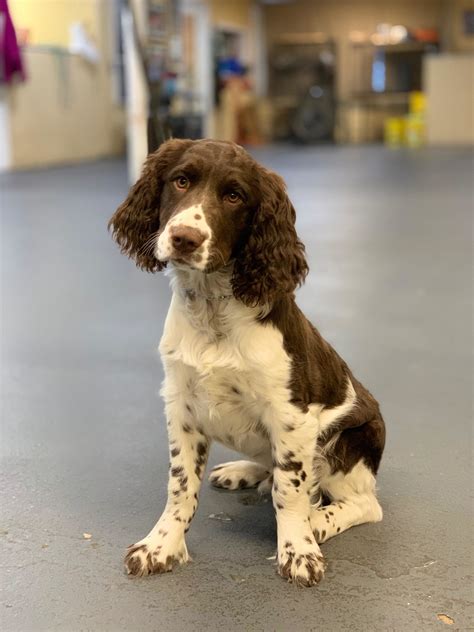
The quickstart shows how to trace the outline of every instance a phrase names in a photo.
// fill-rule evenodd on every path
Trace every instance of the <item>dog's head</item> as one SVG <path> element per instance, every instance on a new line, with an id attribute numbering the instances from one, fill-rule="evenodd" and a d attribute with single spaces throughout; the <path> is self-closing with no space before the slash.
<path id="1" fill-rule="evenodd" d="M 233 262 L 232 286 L 235 297 L 248 305 L 270 304 L 281 294 L 292 293 L 303 280 L 308 270 L 302 243 L 298 239 L 295 228 L 295 211 L 286 193 L 284 182 L 280 177 L 261 166 L 240 146 L 228 142 L 205 140 L 169 140 L 147 158 L 141 176 L 111 219 L 109 225 L 115 239 L 123 252 L 134 259 L 139 267 L 148 271 L 162 270 L 168 261 L 179 267 L 185 266 L 207 273 L 216 271 Z"/>

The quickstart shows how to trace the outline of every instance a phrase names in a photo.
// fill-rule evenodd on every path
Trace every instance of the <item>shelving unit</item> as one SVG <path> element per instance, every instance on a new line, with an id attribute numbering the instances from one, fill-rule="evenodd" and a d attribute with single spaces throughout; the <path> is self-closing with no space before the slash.
<path id="1" fill-rule="evenodd" d="M 182 3 L 175 0 L 147 0 L 147 35 L 144 50 L 146 62 L 148 88 L 150 95 L 150 117 L 148 129 L 150 147 L 156 147 L 169 136 L 197 138 L 202 137 L 203 121 L 203 113 L 199 107 L 199 99 L 193 89 L 192 83 L 189 79 L 192 70 L 187 65 L 188 59 L 183 55 L 185 42 L 183 40 L 188 36 L 189 16 L 185 16 Z"/>
<path id="2" fill-rule="evenodd" d="M 423 57 L 427 54 L 436 54 L 439 50 L 438 44 L 425 42 L 409 41 L 396 44 L 375 44 L 371 42 L 351 43 L 351 54 L 352 66 L 350 90 L 348 98 L 339 102 L 339 109 L 343 111 L 348 109 L 357 110 L 362 121 L 362 128 L 361 135 L 366 139 L 370 138 L 373 120 L 382 112 L 395 115 L 403 115 L 408 112 L 409 92 L 422 89 L 422 77 Z"/>
<path id="3" fill-rule="evenodd" d="M 269 91 L 274 112 L 274 136 L 279 139 L 292 138 L 301 142 L 315 142 L 325 140 L 332 140 L 335 120 L 335 94 L 336 48 L 335 42 L 324 33 L 311 35 L 302 34 L 282 36 L 272 46 L 269 56 Z"/>
<path id="4" fill-rule="evenodd" d="M 437 53 L 439 49 L 438 44 L 430 43 L 410 41 L 397 44 L 385 44 L 377 45 L 370 42 L 358 43 L 351 43 L 352 70 L 351 75 L 351 96 L 355 98 L 359 97 L 366 98 L 368 94 L 396 94 L 405 93 L 422 88 L 422 60 L 424 55 Z M 373 65 L 378 61 L 385 66 L 385 84 L 382 90 L 373 90 Z"/>

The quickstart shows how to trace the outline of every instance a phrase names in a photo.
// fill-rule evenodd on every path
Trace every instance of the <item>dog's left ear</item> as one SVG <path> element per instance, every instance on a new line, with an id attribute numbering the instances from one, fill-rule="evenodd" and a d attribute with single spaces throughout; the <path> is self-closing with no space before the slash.
<path id="1" fill-rule="evenodd" d="M 163 186 L 163 175 L 167 168 L 176 162 L 193 141 L 175 139 L 164 142 L 158 150 L 150 154 L 146 160 L 140 177 L 136 183 L 132 186 L 125 201 L 119 206 L 109 222 L 108 227 L 123 253 L 134 259 L 138 267 L 149 272 L 154 272 L 163 268 L 165 264 L 158 261 L 154 256 L 152 239 L 158 233 L 160 226 L 160 198 Z"/>
<path id="2" fill-rule="evenodd" d="M 303 282 L 308 272 L 304 246 L 297 236 L 295 225 L 296 214 L 287 194 L 284 181 L 280 176 L 259 166 L 259 189 L 261 193 L 261 202 L 254 215 L 247 241 L 236 258 L 232 283 L 234 296 L 249 306 L 270 305 L 281 295 L 290 294 Z"/>

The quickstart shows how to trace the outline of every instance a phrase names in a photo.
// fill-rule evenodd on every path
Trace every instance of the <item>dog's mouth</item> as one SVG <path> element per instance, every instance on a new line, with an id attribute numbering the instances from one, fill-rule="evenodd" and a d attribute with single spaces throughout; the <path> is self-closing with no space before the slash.
<path id="1" fill-rule="evenodd" d="M 211 261 L 204 266 L 198 262 L 192 261 L 192 259 L 187 259 L 180 257 L 170 257 L 169 262 L 177 269 L 198 271 L 206 275 L 229 269 L 233 262 L 229 262 L 225 263 L 221 262 Z"/>
<path id="2" fill-rule="evenodd" d="M 172 251 L 165 254 L 159 252 L 155 252 L 155 256 L 160 262 L 165 263 L 169 262 L 173 264 L 185 267 L 199 267 L 199 265 L 203 260 L 203 256 L 202 252 L 195 252 L 187 254 Z"/>
<path id="3" fill-rule="evenodd" d="M 156 257 L 163 262 L 168 262 L 178 269 L 199 271 L 205 274 L 213 273 L 227 268 L 233 263 L 234 257 L 229 257 L 224 253 L 213 248 L 210 253 L 206 254 L 202 246 L 196 251 L 188 253 L 179 252 L 173 249 L 166 254 L 166 257 Z"/>
<path id="4" fill-rule="evenodd" d="M 177 268 L 181 269 L 185 269 L 198 270 L 205 273 L 208 271 L 207 267 L 202 267 L 201 261 L 202 261 L 201 257 L 197 258 L 192 256 L 187 257 L 171 255 L 168 261 Z"/>

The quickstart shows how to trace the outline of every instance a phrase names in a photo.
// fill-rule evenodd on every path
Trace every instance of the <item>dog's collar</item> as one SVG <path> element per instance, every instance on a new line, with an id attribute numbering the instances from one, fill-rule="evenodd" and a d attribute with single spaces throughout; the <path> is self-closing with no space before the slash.
<path id="1" fill-rule="evenodd" d="M 203 299 L 209 301 L 219 301 L 229 299 L 233 297 L 233 294 L 210 295 L 202 295 L 191 289 L 183 289 L 183 293 L 185 298 L 193 300 L 198 298 Z"/>

